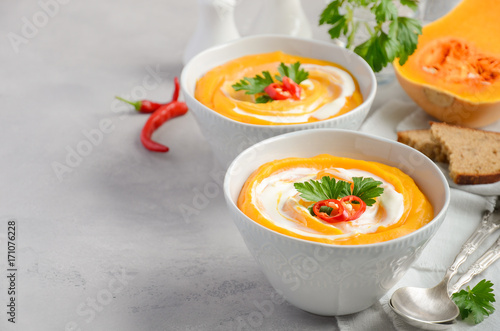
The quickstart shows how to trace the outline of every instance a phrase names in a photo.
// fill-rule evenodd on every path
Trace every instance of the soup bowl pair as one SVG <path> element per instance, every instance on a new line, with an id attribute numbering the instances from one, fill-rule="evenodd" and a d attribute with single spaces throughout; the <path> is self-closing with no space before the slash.
<path id="1" fill-rule="evenodd" d="M 224 185 L 224 192 L 229 212 L 250 252 L 273 287 L 289 302 L 299 308 L 312 313 L 327 316 L 350 314 L 366 309 L 375 303 L 404 275 L 443 222 L 449 203 L 449 187 L 443 175 L 434 163 L 418 151 L 393 141 L 353 131 L 358 129 L 368 113 L 376 92 L 376 81 L 373 72 L 364 60 L 347 50 L 334 45 L 317 41 L 280 36 L 259 36 L 246 38 L 207 50 L 194 57 L 185 67 L 181 76 L 181 85 L 186 102 L 194 114 L 201 130 L 213 149 L 215 155 L 227 170 Z M 434 210 L 434 219 L 421 228 L 405 236 L 380 243 L 359 245 L 332 245 L 309 241 L 283 235 L 255 222 L 244 214 L 237 206 L 237 199 L 246 180 L 262 164 L 289 157 L 312 157 L 324 153 L 333 155 L 383 163 L 400 169 L 413 178 L 417 185 L 430 201 Z M 313 123 L 282 125 L 259 125 L 243 123 L 227 118 L 203 105 L 194 97 L 197 80 L 212 68 L 244 55 L 277 51 L 334 62 L 346 68 L 357 80 L 364 101 L 360 106 L 338 117 Z"/>

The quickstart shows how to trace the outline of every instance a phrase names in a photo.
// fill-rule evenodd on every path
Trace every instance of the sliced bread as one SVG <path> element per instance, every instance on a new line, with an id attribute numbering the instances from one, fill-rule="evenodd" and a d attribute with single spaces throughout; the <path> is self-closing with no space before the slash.
<path id="1" fill-rule="evenodd" d="M 500 133 L 456 126 L 444 123 L 431 122 L 431 130 L 415 130 L 403 131 L 398 133 L 398 140 L 421 151 L 433 160 L 440 162 L 449 162 L 450 176 L 456 184 L 485 184 L 500 181 Z"/>
<path id="2" fill-rule="evenodd" d="M 410 146 L 418 150 L 430 158 L 435 161 L 440 162 L 448 163 L 447 155 L 443 151 L 440 144 L 432 138 L 431 129 L 422 129 L 420 130 L 412 130 L 402 131 L 398 132 L 398 141 Z"/>

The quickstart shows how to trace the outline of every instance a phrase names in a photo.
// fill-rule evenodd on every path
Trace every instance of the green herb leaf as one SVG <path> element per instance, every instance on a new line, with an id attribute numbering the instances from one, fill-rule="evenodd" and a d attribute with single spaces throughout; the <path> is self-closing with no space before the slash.
<path id="1" fill-rule="evenodd" d="M 405 6 L 413 10 L 417 10 L 418 8 L 418 6 L 419 0 L 400 0 L 400 3 Z"/>
<path id="2" fill-rule="evenodd" d="M 337 181 L 333 178 L 327 176 L 323 176 L 320 181 L 312 180 L 306 182 L 294 184 L 295 189 L 299 192 L 301 197 L 306 200 L 316 202 L 331 199 L 338 199 L 349 195 L 353 195 L 357 196 L 365 202 L 368 207 L 375 203 L 375 198 L 379 196 L 383 193 L 384 189 L 380 186 L 382 182 L 373 180 L 373 178 L 353 177 L 353 188 L 351 192 L 351 184 L 348 182 L 340 180 Z"/>
<path id="3" fill-rule="evenodd" d="M 331 26 L 328 32 L 333 40 L 343 36 L 347 39 L 347 47 L 365 59 L 376 73 L 398 58 L 401 65 L 405 63 L 409 56 L 415 51 L 419 34 L 421 34 L 421 25 L 419 21 L 408 17 L 398 17 L 397 0 L 334 0 L 329 3 L 320 15 L 319 25 L 327 24 Z M 375 24 L 363 23 L 356 19 L 354 14 L 357 9 L 363 9 L 372 13 Z M 370 34 L 368 38 L 354 46 L 356 32 L 364 25 Z M 416 11 L 418 5 L 418 0 L 399 0 L 400 4 Z"/>
<path id="4" fill-rule="evenodd" d="M 477 324 L 483 321 L 485 317 L 490 315 L 495 311 L 495 307 L 492 304 L 495 300 L 492 287 L 492 282 L 482 279 L 472 290 L 468 285 L 467 290 L 462 290 L 452 295 L 452 299 L 459 308 L 462 320 L 470 320 L 474 323 Z"/>
<path id="5" fill-rule="evenodd" d="M 397 18 L 398 16 L 398 11 L 392 0 L 381 0 L 380 3 L 374 5 L 371 9 L 371 11 L 375 14 L 376 22 L 378 23 L 382 23 L 387 21 L 391 21 Z"/>
<path id="6" fill-rule="evenodd" d="M 321 206 L 319 210 L 321 212 L 323 212 L 329 215 L 331 215 L 333 208 L 331 207 L 325 206 Z M 318 216 L 314 213 L 313 209 L 314 205 L 312 205 L 308 207 L 309 213 L 310 211 L 311 216 Z"/>
<path id="7" fill-rule="evenodd" d="M 337 18 L 343 15 L 340 15 L 339 10 L 342 5 L 343 1 L 337 0 L 335 0 L 328 4 L 321 14 L 320 17 L 319 25 L 322 25 L 326 23 L 329 24 L 334 24 L 337 22 Z"/>
<path id="8" fill-rule="evenodd" d="M 365 202 L 367 206 L 372 206 L 376 202 L 374 198 L 379 197 L 384 191 L 383 187 L 378 187 L 383 184 L 381 181 L 376 181 L 372 178 L 357 177 L 353 177 L 353 186 L 352 190 L 350 194 L 351 195 L 357 196 Z"/>
<path id="9" fill-rule="evenodd" d="M 333 178 L 327 177 L 329 176 L 325 176 L 319 181 L 311 180 L 307 182 L 299 183 L 294 183 L 295 189 L 300 193 L 302 198 L 309 201 L 314 201 L 314 202 L 331 199 L 336 199 L 340 196 L 344 196 L 349 195 L 350 185 L 349 183 L 341 180 L 337 181 Z"/>
<path id="10" fill-rule="evenodd" d="M 399 51 L 399 45 L 395 39 L 389 38 L 389 35 L 380 30 L 375 33 L 366 41 L 354 49 L 354 52 L 364 58 L 372 68 L 376 72 L 380 71 L 395 58 Z"/>
<path id="11" fill-rule="evenodd" d="M 273 79 L 269 71 L 263 71 L 262 74 L 264 76 L 256 75 L 255 77 L 251 78 L 246 77 L 242 79 L 237 83 L 233 84 L 232 87 L 237 91 L 244 90 L 248 91 L 244 94 L 250 94 L 264 93 L 264 89 L 269 85 L 273 83 Z"/>
<path id="12" fill-rule="evenodd" d="M 295 83 L 299 84 L 303 81 L 307 79 L 309 75 L 309 73 L 303 69 L 300 68 L 300 62 L 297 62 L 288 66 L 287 66 L 282 62 L 281 62 L 278 68 L 280 75 L 275 75 L 276 79 L 281 82 L 282 81 L 282 77 L 286 76 L 293 80 Z"/>
<path id="13" fill-rule="evenodd" d="M 262 75 L 257 75 L 252 78 L 247 77 L 232 85 L 235 91 L 247 91 L 244 93 L 249 95 L 262 94 L 255 98 L 255 103 L 266 103 L 274 101 L 264 90 L 269 85 L 274 83 L 273 79 L 269 71 L 263 71 Z M 280 75 L 275 75 L 275 78 L 281 82 L 282 81 L 282 77 L 287 76 L 298 84 L 307 79 L 309 75 L 309 73 L 300 67 L 300 62 L 297 62 L 288 66 L 281 62 L 278 68 Z"/>
<path id="14" fill-rule="evenodd" d="M 346 29 L 348 29 L 347 20 L 344 16 L 340 16 L 340 15 L 335 17 L 336 21 L 328 31 L 328 34 L 329 32 L 331 38 L 334 39 L 338 38 L 343 34 Z"/>
<path id="15" fill-rule="evenodd" d="M 417 46 L 418 40 L 418 35 L 422 33 L 422 28 L 418 21 L 414 19 L 406 17 L 398 17 L 396 23 L 397 21 L 397 30 L 396 37 L 400 45 L 400 49 L 397 55 L 399 58 L 399 64 L 402 65 L 406 62 L 410 54 L 414 52 Z"/>
<path id="16" fill-rule="evenodd" d="M 333 26 L 328 31 L 332 39 L 335 39 L 340 37 L 342 33 L 347 33 L 349 26 L 349 20 L 347 15 L 340 14 L 339 10 L 342 5 L 342 1 L 337 0 L 331 2 L 324 10 L 321 14 L 320 17 L 319 25 L 328 24 Z"/>
<path id="17" fill-rule="evenodd" d="M 256 103 L 265 103 L 272 102 L 273 100 L 269 95 L 265 94 L 262 95 L 256 98 Z"/>

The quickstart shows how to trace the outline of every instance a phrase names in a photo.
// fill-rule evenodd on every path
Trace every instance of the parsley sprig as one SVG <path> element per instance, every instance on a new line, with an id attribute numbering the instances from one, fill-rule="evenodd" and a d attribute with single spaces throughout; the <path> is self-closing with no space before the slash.
<path id="1" fill-rule="evenodd" d="M 460 317 L 464 320 L 469 320 L 476 324 L 482 322 L 486 316 L 488 316 L 496 310 L 492 304 L 495 300 L 492 287 L 493 286 L 492 282 L 482 279 L 472 290 L 468 285 L 466 290 L 462 290 L 452 295 L 453 300 L 460 310 Z"/>
<path id="2" fill-rule="evenodd" d="M 252 78 L 246 77 L 238 82 L 232 85 L 235 91 L 245 90 L 247 92 L 244 94 L 248 94 L 252 95 L 253 94 L 264 93 L 265 86 L 266 87 L 274 82 L 272 77 L 269 71 L 263 71 L 262 75 L 257 75 Z"/>
<path id="3" fill-rule="evenodd" d="M 375 198 L 379 196 L 383 193 L 384 189 L 380 187 L 383 183 L 372 178 L 357 177 L 353 177 L 353 185 L 352 190 L 349 182 L 341 180 L 336 181 L 335 179 L 327 176 L 323 176 L 320 181 L 312 180 L 301 183 L 294 183 L 295 189 L 299 192 L 301 197 L 306 200 L 316 202 L 324 200 L 341 198 L 349 195 L 353 195 L 357 196 L 366 203 L 367 206 L 371 206 L 376 202 Z"/>
<path id="4" fill-rule="evenodd" d="M 299 84 L 308 78 L 309 74 L 308 72 L 301 68 L 300 67 L 300 62 L 296 62 L 296 63 L 289 65 L 291 66 L 287 66 L 283 63 L 280 63 L 278 70 L 280 74 L 281 75 L 275 75 L 276 79 L 281 82 L 282 81 L 282 77 L 286 76 L 293 80 L 295 83 Z"/>
<path id="5" fill-rule="evenodd" d="M 417 9 L 419 0 L 334 0 L 325 8 L 320 17 L 319 25 L 327 24 L 331 26 L 328 32 L 333 40 L 343 36 L 347 37 L 346 46 L 365 59 L 375 72 L 380 71 L 395 59 L 399 57 L 399 63 L 403 65 L 416 48 L 419 34 L 423 31 L 420 22 L 413 18 L 398 16 L 397 2 L 413 10 Z M 369 38 L 357 46 L 353 45 L 356 33 L 360 27 L 361 22 L 354 17 L 355 9 L 368 9 L 375 18 L 375 27 L 370 27 L 367 23 L 365 25 L 370 34 Z"/>
<path id="6" fill-rule="evenodd" d="M 341 180 L 337 181 L 333 178 L 327 177 L 329 176 L 324 176 L 320 181 L 312 180 L 306 182 L 300 183 L 294 183 L 295 189 L 300 193 L 302 198 L 306 200 L 316 202 L 324 200 L 333 199 L 349 195 L 350 187 L 350 183 Z"/>
<path id="7" fill-rule="evenodd" d="M 235 91 L 247 91 L 244 93 L 249 95 L 262 94 L 256 98 L 256 103 L 263 103 L 272 102 L 273 100 L 270 96 L 265 93 L 264 89 L 271 84 L 275 82 L 274 81 L 269 71 L 263 71 L 261 75 L 257 75 L 252 78 L 249 77 L 245 77 L 232 85 Z M 293 80 L 295 83 L 299 84 L 308 78 L 309 73 L 300 67 L 300 62 L 297 62 L 288 66 L 281 62 L 278 68 L 279 75 L 275 75 L 275 79 L 281 82 L 283 77 L 286 76 Z"/>
<path id="8" fill-rule="evenodd" d="M 353 177 L 353 188 L 349 195 L 358 196 L 360 198 L 365 202 L 367 206 L 371 206 L 376 202 L 375 198 L 379 196 L 383 193 L 384 189 L 379 186 L 383 183 L 377 180 L 376 182 L 373 178 Z"/>

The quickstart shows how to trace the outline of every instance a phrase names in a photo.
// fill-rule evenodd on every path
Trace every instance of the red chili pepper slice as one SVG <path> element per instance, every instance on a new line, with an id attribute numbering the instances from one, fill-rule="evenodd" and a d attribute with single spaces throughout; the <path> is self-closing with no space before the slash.
<path id="1" fill-rule="evenodd" d="M 183 102 L 175 101 L 170 102 L 170 103 L 163 105 L 154 112 L 148 119 L 141 133 L 141 141 L 145 148 L 151 151 L 158 152 L 168 152 L 169 148 L 152 140 L 151 137 L 155 130 L 159 128 L 165 122 L 172 118 L 184 115 L 188 110 L 187 105 Z"/>
<path id="2" fill-rule="evenodd" d="M 339 200 L 335 199 L 322 200 L 314 204 L 313 209 L 314 214 L 319 218 L 329 223 L 333 223 L 347 221 L 352 221 L 359 218 L 366 210 L 366 203 L 362 199 L 357 196 L 350 195 L 344 197 Z M 323 212 L 320 211 L 323 206 L 329 207 L 333 209 L 329 216 L 326 212 Z"/>
<path id="3" fill-rule="evenodd" d="M 284 90 L 283 85 L 279 83 L 272 83 L 265 88 L 264 91 L 266 93 L 274 100 L 282 100 L 289 99 L 291 96 L 290 92 Z"/>
<path id="4" fill-rule="evenodd" d="M 148 100 L 140 100 L 135 102 L 127 100 L 118 96 L 116 96 L 117 99 L 127 103 L 133 106 L 138 112 L 145 113 L 152 113 L 156 110 L 162 106 L 167 105 L 173 101 L 177 101 L 179 96 L 180 90 L 180 86 L 179 81 L 176 76 L 174 79 L 174 84 L 175 86 L 171 102 L 165 103 L 158 103 Z"/>
<path id="5" fill-rule="evenodd" d="M 340 202 L 346 206 L 346 208 L 345 208 L 349 214 L 349 219 L 347 220 L 351 221 L 357 219 L 365 212 L 366 208 L 366 204 L 362 199 L 357 196 L 351 195 L 344 197 L 340 199 Z M 347 204 L 351 205 L 352 209 L 347 207 Z M 357 204 L 352 204 L 353 200 L 357 202 Z"/>
<path id="6" fill-rule="evenodd" d="M 286 76 L 285 75 L 282 79 L 284 90 L 288 91 L 291 95 L 293 99 L 298 100 L 300 100 L 300 97 L 302 89 L 299 84 L 295 83 L 293 80 Z"/>
<path id="7" fill-rule="evenodd" d="M 333 223 L 340 222 L 348 220 L 349 214 L 345 209 L 343 204 L 339 200 L 335 199 L 330 199 L 326 200 L 322 200 L 314 204 L 313 209 L 314 214 L 319 218 L 329 223 Z M 324 212 L 320 212 L 320 207 L 325 206 L 333 208 L 333 209 L 330 215 Z"/>

